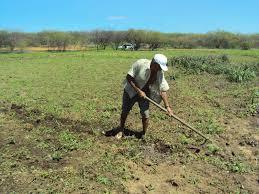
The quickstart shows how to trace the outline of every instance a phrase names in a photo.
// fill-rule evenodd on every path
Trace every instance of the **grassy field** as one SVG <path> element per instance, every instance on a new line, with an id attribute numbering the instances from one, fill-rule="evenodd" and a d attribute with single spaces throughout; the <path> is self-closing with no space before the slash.
<path id="1" fill-rule="evenodd" d="M 130 52 L 118 51 L 52 52 L 12 53 L 0 54 L 0 193 L 39 193 L 147 193 L 254 193 L 258 191 L 258 154 L 259 141 L 257 112 L 258 100 L 258 71 L 256 79 L 239 83 L 230 81 L 223 74 L 215 75 L 204 72 L 198 73 L 187 72 L 181 67 L 170 65 L 166 78 L 170 86 L 169 97 L 174 113 L 198 129 L 211 138 L 215 140 L 214 144 L 207 143 L 202 145 L 203 139 L 175 121 L 170 119 L 155 107 L 151 106 L 151 120 L 149 130 L 145 141 L 129 136 L 119 141 L 103 135 L 103 131 L 108 131 L 118 126 L 119 122 L 123 85 L 122 83 L 132 63 L 141 57 L 151 59 L 155 52 L 163 53 L 169 58 L 180 56 L 192 56 L 227 55 L 230 61 L 236 64 L 257 65 L 257 72 L 259 61 L 259 50 L 242 51 L 238 50 L 181 50 L 143 51 Z M 138 108 L 136 105 L 131 113 L 127 122 L 128 131 L 141 131 L 142 126 Z"/>

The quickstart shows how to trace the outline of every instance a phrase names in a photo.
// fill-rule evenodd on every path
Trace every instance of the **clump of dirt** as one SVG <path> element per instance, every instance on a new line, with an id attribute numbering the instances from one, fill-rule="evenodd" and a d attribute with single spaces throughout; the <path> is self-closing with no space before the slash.
<path id="1" fill-rule="evenodd" d="M 159 141 L 157 142 L 156 142 L 154 147 L 156 148 L 154 149 L 160 153 L 167 154 L 173 153 L 172 152 L 173 149 L 172 146 L 164 143 L 160 141 Z"/>
<path id="2" fill-rule="evenodd" d="M 259 141 L 255 139 L 256 138 L 249 136 L 245 135 L 241 137 L 242 139 L 239 143 L 240 146 L 244 146 L 247 145 L 252 147 L 256 147 L 259 146 Z"/>

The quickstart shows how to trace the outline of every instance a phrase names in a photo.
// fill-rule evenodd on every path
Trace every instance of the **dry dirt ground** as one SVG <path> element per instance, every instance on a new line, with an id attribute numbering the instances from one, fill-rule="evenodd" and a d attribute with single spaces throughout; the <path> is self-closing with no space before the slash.
<path id="1" fill-rule="evenodd" d="M 195 160 L 190 163 L 186 164 L 180 160 L 180 162 L 170 162 L 164 161 L 160 163 L 153 163 L 149 161 L 140 165 L 133 164 L 132 167 L 136 175 L 134 180 L 127 182 L 127 188 L 130 193 L 230 193 L 259 193 L 259 188 L 258 159 L 259 154 L 258 145 L 259 139 L 258 130 L 259 122 L 258 118 L 251 118 L 248 120 L 239 119 L 233 120 L 226 126 L 228 134 L 223 137 L 227 145 L 226 151 L 229 151 L 233 155 L 242 153 L 244 160 L 247 160 L 250 164 L 256 168 L 255 173 L 238 174 L 227 171 L 223 171 L 214 166 L 208 165 L 203 161 Z M 199 155 L 203 155 L 202 151 L 196 154 Z M 224 157 L 228 157 L 226 153 Z"/>
<path id="2" fill-rule="evenodd" d="M 259 153 L 259 137 L 258 130 L 259 124 L 258 115 L 246 119 L 236 118 L 225 123 L 225 133 L 219 135 L 215 140 L 221 150 L 214 153 L 208 152 L 206 145 L 196 146 L 189 145 L 179 146 L 175 144 L 170 145 L 158 140 L 134 141 L 133 143 L 138 145 L 139 152 L 134 155 L 126 145 L 127 139 L 118 141 L 113 138 L 97 134 L 87 128 L 87 123 L 83 123 L 57 118 L 51 115 L 47 115 L 43 118 L 39 116 L 40 112 L 36 110 L 28 111 L 22 106 L 1 102 L 0 107 L 0 193 L 85 193 L 194 193 L 259 193 L 258 161 Z M 79 134 L 80 140 L 88 140 L 88 144 L 75 148 L 68 147 L 57 139 L 64 127 L 71 132 Z M 106 159 L 110 157 L 110 153 L 120 159 L 121 163 Z M 113 164 L 124 169 L 117 173 L 113 172 Z M 119 175 L 125 178 L 120 177 L 118 182 L 110 183 L 110 180 L 117 179 Z M 105 177 L 101 176 L 102 170 L 106 171 Z M 103 158 L 98 157 L 103 153 L 107 155 Z"/>

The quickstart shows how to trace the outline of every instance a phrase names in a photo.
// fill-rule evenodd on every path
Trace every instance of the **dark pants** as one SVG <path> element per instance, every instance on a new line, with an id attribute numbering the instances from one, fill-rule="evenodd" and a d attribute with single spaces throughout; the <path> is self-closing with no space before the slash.
<path id="1" fill-rule="evenodd" d="M 122 113 L 124 115 L 128 115 L 128 114 L 131 110 L 135 103 L 138 102 L 139 107 L 140 109 L 140 113 L 142 116 L 142 118 L 149 118 L 149 101 L 142 98 L 137 95 L 133 96 L 135 97 L 130 98 L 127 92 L 124 90 L 123 96 Z M 148 92 L 146 92 L 146 95 L 148 95 Z"/>

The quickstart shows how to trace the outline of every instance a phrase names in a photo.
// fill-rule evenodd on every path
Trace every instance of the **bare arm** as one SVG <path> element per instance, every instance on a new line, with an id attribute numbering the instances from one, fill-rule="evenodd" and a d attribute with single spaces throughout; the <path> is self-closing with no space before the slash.
<path id="1" fill-rule="evenodd" d="M 161 92 L 160 94 L 164 103 L 164 107 L 165 106 L 167 110 L 169 115 L 173 114 L 173 113 L 169 104 L 167 92 Z"/>
<path id="2" fill-rule="evenodd" d="M 133 77 L 128 74 L 127 74 L 126 78 L 127 80 L 134 89 L 138 94 L 140 97 L 145 97 L 146 96 L 145 92 L 142 91 L 138 85 Z"/>

